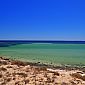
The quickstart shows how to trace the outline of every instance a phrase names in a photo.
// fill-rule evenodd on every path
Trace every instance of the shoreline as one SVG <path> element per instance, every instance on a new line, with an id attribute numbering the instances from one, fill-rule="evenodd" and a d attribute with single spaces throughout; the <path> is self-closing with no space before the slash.
<path id="1" fill-rule="evenodd" d="M 4 57 L 0 57 L 0 85 L 19 85 L 17 84 L 22 85 L 85 85 L 85 66 L 84 68 L 72 67 L 65 66 L 65 67 L 63 66 L 62 68 L 61 66 L 55 67 L 50 65 L 40 64 L 40 62 L 37 63 L 25 62 L 17 60 L 15 60 L 8 58 Z"/>
<path id="2" fill-rule="evenodd" d="M 85 70 L 85 65 L 83 64 L 57 64 L 59 65 L 55 64 L 57 65 L 43 63 L 39 62 L 32 62 L 31 60 L 31 62 L 23 60 L 17 59 L 8 58 L 4 56 L 2 58 L 0 55 L 0 58 L 8 60 L 16 61 L 19 62 L 17 61 L 25 63 L 28 65 L 33 66 L 44 67 L 54 69 L 67 70 Z"/>

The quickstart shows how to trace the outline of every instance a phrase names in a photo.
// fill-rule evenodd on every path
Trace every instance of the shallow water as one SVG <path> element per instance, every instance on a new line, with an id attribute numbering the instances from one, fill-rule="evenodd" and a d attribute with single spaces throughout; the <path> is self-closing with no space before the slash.
<path id="1" fill-rule="evenodd" d="M 46 43 L 48 44 L 43 43 L 45 44 L 41 43 L 36 43 L 38 44 L 23 44 L 13 45 L 6 47 L 0 47 L 0 56 L 5 56 L 10 58 L 22 60 L 27 61 L 34 62 L 38 62 L 56 65 L 59 64 L 76 64 L 80 65 L 78 64 L 84 64 L 85 66 L 85 44 L 52 44 Z"/>

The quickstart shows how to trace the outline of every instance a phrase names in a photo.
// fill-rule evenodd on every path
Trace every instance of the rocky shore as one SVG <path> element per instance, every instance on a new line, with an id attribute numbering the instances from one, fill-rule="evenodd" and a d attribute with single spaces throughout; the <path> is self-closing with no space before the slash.
<path id="1" fill-rule="evenodd" d="M 0 57 L 0 85 L 85 85 L 85 70 L 83 67 L 82 69 L 76 68 L 68 68 L 64 67 L 63 69 L 63 67 L 61 68 L 59 67 L 53 68 L 49 66 L 43 65 L 34 64 L 32 63 L 19 61 L 5 58 L 4 57 Z"/>

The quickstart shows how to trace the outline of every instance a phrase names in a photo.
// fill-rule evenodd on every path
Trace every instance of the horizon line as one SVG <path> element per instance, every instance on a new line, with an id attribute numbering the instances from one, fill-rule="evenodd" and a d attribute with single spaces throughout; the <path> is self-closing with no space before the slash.
<path id="1" fill-rule="evenodd" d="M 0 40 L 1 41 L 81 41 L 85 42 L 85 40 L 29 40 L 27 39 L 28 40 L 24 39 L 26 40 L 20 39 L 13 39 L 15 40 L 7 39 L 2 40 L 4 39 Z"/>

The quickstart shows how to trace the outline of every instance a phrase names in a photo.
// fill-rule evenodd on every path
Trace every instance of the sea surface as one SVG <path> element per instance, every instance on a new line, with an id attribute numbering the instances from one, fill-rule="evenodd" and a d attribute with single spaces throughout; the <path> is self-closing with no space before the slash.
<path id="1" fill-rule="evenodd" d="M 34 62 L 49 64 L 55 65 L 59 65 L 63 64 L 62 65 L 66 64 L 71 65 L 85 65 L 85 41 L 12 41 L 8 40 L 7 42 L 7 40 L 5 41 L 1 40 L 3 41 L 0 41 L 0 56 L 4 56 L 8 58 L 16 59 L 25 61 Z"/>

